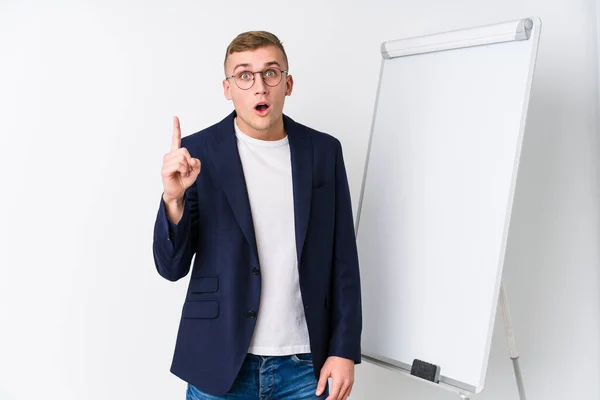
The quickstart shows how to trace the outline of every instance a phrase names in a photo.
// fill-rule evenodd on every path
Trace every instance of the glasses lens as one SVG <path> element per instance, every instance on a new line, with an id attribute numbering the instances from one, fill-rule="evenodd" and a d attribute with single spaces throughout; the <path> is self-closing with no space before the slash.
<path id="1" fill-rule="evenodd" d="M 266 70 L 263 74 L 263 78 L 265 82 L 268 86 L 276 86 L 280 82 L 282 74 L 280 70 L 275 68 L 273 68 Z"/>
<path id="2" fill-rule="evenodd" d="M 237 85 L 242 89 L 249 89 L 253 84 L 254 77 L 253 74 L 247 71 L 242 71 L 235 75 L 235 80 Z"/>

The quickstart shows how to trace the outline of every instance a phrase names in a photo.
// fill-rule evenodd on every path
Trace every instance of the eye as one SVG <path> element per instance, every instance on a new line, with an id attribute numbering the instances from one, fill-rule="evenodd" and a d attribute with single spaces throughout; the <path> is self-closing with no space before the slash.
<path id="1" fill-rule="evenodd" d="M 238 78 L 242 80 L 247 80 L 251 79 L 251 74 L 249 72 L 245 71 L 238 73 Z"/>
<path id="2" fill-rule="evenodd" d="M 268 69 L 270 70 L 265 71 L 264 76 L 267 77 L 273 77 L 277 76 L 277 72 L 273 69 Z"/>

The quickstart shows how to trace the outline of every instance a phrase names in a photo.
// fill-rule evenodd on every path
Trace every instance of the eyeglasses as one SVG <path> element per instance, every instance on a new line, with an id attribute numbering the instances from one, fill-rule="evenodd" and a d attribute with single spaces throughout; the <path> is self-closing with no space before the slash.
<path id="1" fill-rule="evenodd" d="M 268 86 L 273 87 L 277 86 L 281 81 L 283 74 L 289 72 L 280 69 L 276 67 L 271 67 L 265 70 L 256 72 L 246 71 L 242 71 L 230 76 L 225 77 L 228 80 L 234 78 L 235 83 L 240 89 L 244 90 L 248 90 L 253 86 L 255 79 L 255 74 L 260 73 L 264 83 Z"/>

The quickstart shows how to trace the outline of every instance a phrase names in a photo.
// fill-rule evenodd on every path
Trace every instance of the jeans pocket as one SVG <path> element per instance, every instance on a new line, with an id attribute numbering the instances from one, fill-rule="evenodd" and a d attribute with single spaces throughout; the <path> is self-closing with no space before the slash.
<path id="1" fill-rule="evenodd" d="M 308 365 L 312 366 L 313 362 L 312 356 L 311 353 L 301 353 L 299 354 L 295 354 L 291 355 L 291 359 L 295 364 L 302 365 Z"/>

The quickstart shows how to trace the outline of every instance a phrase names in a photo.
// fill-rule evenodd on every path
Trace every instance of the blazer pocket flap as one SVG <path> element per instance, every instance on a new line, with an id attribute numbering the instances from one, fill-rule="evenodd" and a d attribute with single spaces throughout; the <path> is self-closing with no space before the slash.
<path id="1" fill-rule="evenodd" d="M 199 301 L 185 302 L 183 310 L 183 318 L 216 318 L 219 313 L 219 304 L 218 300 L 208 300 L 204 301 Z"/>
<path id="2" fill-rule="evenodd" d="M 207 276 L 195 277 L 191 278 L 191 294 L 198 293 L 203 293 L 216 292 L 218 289 L 218 284 L 219 282 L 217 274 L 213 276 Z"/>

